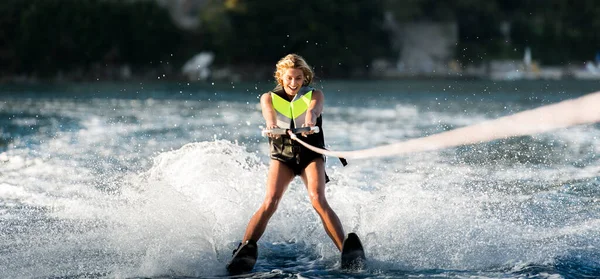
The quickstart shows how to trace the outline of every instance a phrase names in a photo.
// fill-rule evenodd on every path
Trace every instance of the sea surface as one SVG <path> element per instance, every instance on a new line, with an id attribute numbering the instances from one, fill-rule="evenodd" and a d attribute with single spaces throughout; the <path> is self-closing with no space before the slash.
<path id="1" fill-rule="evenodd" d="M 225 266 L 245 230 L 246 224 L 264 197 L 268 158 L 267 140 L 259 132 L 264 123 L 258 103 L 261 93 L 271 88 L 271 83 L 97 83 L 0 85 L 0 278 L 227 278 Z M 434 151 L 372 159 L 350 160 L 347 168 L 330 156 L 325 167 L 331 179 L 326 191 L 329 202 L 339 216 L 346 232 L 356 232 L 361 238 L 369 261 L 366 270 L 351 272 L 339 270 L 339 255 L 311 206 L 300 178 L 291 184 L 259 244 L 259 258 L 253 272 L 241 277 L 256 278 L 600 278 L 600 123 Z M 438 80 L 411 81 L 322 81 L 316 86 L 325 92 L 324 131 L 327 147 L 336 151 L 366 149 L 438 133 L 599 91 L 599 82 L 551 81 L 509 82 Z"/>

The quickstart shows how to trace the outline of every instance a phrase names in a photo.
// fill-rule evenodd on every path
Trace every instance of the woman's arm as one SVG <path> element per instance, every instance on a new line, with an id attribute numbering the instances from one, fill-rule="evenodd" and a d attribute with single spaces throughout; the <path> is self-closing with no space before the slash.
<path id="1" fill-rule="evenodd" d="M 314 90 L 313 92 L 311 101 L 307 110 L 305 121 L 305 125 L 303 126 L 312 126 L 316 125 L 317 118 L 320 116 L 323 110 L 324 99 L 324 95 L 322 91 L 318 90 Z"/>
<path id="2" fill-rule="evenodd" d="M 270 93 L 265 93 L 261 96 L 260 101 L 263 118 L 265 119 L 266 123 L 266 127 L 267 129 L 276 128 L 277 126 L 277 121 L 276 114 L 274 108 L 272 104 L 272 98 Z"/>

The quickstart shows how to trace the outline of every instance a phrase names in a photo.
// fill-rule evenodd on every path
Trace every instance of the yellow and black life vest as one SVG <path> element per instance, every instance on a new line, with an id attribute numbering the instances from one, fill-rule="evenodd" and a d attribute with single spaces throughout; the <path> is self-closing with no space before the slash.
<path id="1" fill-rule="evenodd" d="M 307 86 L 303 86 L 290 102 L 286 97 L 287 96 L 283 88 L 277 86 L 274 90 L 270 92 L 272 99 L 272 104 L 275 111 L 277 119 L 277 125 L 281 128 L 293 129 L 302 127 L 305 122 L 305 117 L 311 101 L 314 88 Z M 293 140 L 286 134 L 276 138 L 269 138 L 270 147 L 271 153 L 270 158 L 286 162 L 293 161 L 299 162 L 300 153 L 305 153 L 305 156 L 311 157 L 322 156 L 306 148 Z M 308 135 L 303 140 L 310 145 L 321 148 L 325 148 L 324 137 L 322 125 L 322 117 L 320 114 L 315 121 L 315 126 L 319 126 L 320 132 Z M 343 158 L 339 158 L 343 165 L 347 164 Z"/>
<path id="2" fill-rule="evenodd" d="M 281 128 L 297 128 L 302 127 L 305 121 L 306 113 L 312 99 L 313 87 L 302 86 L 291 102 L 279 95 L 281 92 L 276 93 L 271 91 L 272 103 L 277 116 L 277 125 Z"/>

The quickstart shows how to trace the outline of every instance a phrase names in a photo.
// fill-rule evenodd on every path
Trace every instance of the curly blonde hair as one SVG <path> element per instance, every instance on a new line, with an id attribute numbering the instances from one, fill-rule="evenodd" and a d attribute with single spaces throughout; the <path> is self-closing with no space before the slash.
<path id="1" fill-rule="evenodd" d="M 296 54 L 289 54 L 279 60 L 276 65 L 276 70 L 274 74 L 275 79 L 279 85 L 283 85 L 282 79 L 283 73 L 284 75 L 285 70 L 292 68 L 301 69 L 304 75 L 304 80 L 303 85 L 306 86 L 312 83 L 314 77 L 314 73 L 313 71 L 304 59 L 304 58 Z"/>

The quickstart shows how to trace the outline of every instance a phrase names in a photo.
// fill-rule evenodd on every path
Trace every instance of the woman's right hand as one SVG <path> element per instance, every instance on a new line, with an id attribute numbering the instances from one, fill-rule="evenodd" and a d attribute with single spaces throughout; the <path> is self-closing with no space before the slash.
<path id="1" fill-rule="evenodd" d="M 267 122 L 266 129 L 270 130 L 272 129 L 276 129 L 280 128 L 279 126 L 273 123 L 270 124 L 268 123 Z M 268 133 L 266 135 L 269 137 L 276 139 L 280 137 L 280 135 Z"/>

